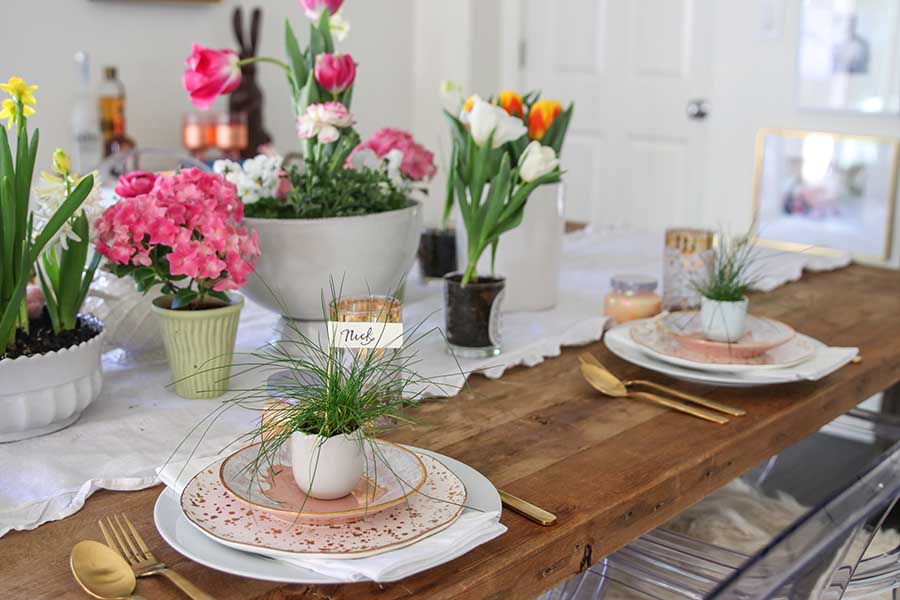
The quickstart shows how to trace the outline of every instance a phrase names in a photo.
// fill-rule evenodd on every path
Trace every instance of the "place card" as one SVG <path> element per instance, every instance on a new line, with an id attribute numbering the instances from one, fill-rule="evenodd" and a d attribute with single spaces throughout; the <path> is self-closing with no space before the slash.
<path id="1" fill-rule="evenodd" d="M 403 323 L 373 322 L 358 322 L 328 321 L 328 332 L 329 342 L 332 347 L 353 349 L 390 348 L 400 348 L 403 344 Z"/>

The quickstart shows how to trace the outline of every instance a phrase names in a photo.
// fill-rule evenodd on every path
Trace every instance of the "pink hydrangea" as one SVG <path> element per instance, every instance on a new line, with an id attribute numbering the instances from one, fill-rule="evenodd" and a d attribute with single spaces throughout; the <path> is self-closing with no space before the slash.
<path id="1" fill-rule="evenodd" d="M 97 223 L 97 251 L 113 264 L 128 267 L 152 267 L 164 281 L 173 282 L 185 275 L 202 290 L 224 291 L 238 289 L 246 283 L 246 278 L 253 270 L 252 262 L 259 254 L 257 233 L 242 226 L 243 205 L 238 196 L 236 187 L 217 174 L 212 174 L 191 168 L 171 176 L 159 177 L 150 192 L 121 200 L 104 211 Z"/>
<path id="2" fill-rule="evenodd" d="M 392 128 L 383 128 L 375 133 L 371 138 L 354 149 L 353 154 L 368 149 L 374 152 L 379 159 L 384 159 L 393 150 L 397 150 L 403 153 L 400 169 L 405 178 L 412 181 L 430 180 L 437 173 L 437 167 L 434 162 L 434 154 L 416 142 L 411 134 L 403 130 Z"/>

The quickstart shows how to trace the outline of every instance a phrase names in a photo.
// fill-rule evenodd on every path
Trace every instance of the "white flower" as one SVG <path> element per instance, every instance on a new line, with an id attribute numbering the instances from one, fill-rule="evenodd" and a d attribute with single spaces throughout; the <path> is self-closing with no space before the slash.
<path id="1" fill-rule="evenodd" d="M 329 24 L 330 34 L 339 42 L 343 42 L 349 33 L 351 28 L 349 22 L 344 19 L 340 11 L 330 17 Z"/>
<path id="2" fill-rule="evenodd" d="M 95 223 L 103 211 L 103 207 L 101 203 L 101 189 L 99 173 L 95 171 L 89 174 L 93 176 L 93 186 L 84 201 L 68 220 L 64 222 L 49 243 L 48 247 L 58 245 L 67 251 L 69 240 L 79 242 L 83 241 L 73 230 L 72 223 L 83 214 L 86 215 L 89 226 L 89 238 L 93 239 L 95 232 Z M 44 172 L 40 175 L 45 185 L 33 190 L 36 198 L 33 208 L 35 237 L 45 228 L 49 221 L 68 197 L 67 186 L 63 178 Z M 77 177 L 69 176 L 69 188 L 73 190 L 84 177 Z"/>
<path id="3" fill-rule="evenodd" d="M 483 147 L 493 132 L 493 142 L 491 146 L 495 149 L 501 147 L 505 143 L 513 141 L 525 135 L 527 129 L 521 119 L 511 116 L 502 108 L 476 98 L 469 117 L 470 132 L 477 145 Z"/>
<path id="4" fill-rule="evenodd" d="M 371 148 L 366 148 L 353 153 L 350 157 L 350 161 L 351 167 L 355 170 L 377 170 L 382 164 L 382 162 Z"/>
<path id="5" fill-rule="evenodd" d="M 403 180 L 403 175 L 401 169 L 402 162 L 405 154 L 399 149 L 391 149 L 384 158 L 384 161 L 386 172 L 393 182 L 400 184 Z"/>
<path id="6" fill-rule="evenodd" d="M 532 141 L 526 148 L 520 157 L 519 162 L 519 168 L 521 179 L 527 183 L 535 180 L 557 169 L 559 165 L 559 161 L 553 148 L 547 146 L 543 146 L 539 141 Z"/>
<path id="7" fill-rule="evenodd" d="M 340 137 L 340 129 L 351 127 L 354 123 L 353 117 L 344 105 L 338 102 L 328 102 L 309 105 L 303 115 L 297 116 L 297 134 L 302 140 L 317 137 L 319 143 L 327 144 L 337 141 Z"/>
<path id="8" fill-rule="evenodd" d="M 224 176 L 226 180 L 235 185 L 239 196 L 244 204 L 252 204 L 261 199 L 276 197 L 280 181 L 279 180 L 283 160 L 281 156 L 260 154 L 253 158 L 245 160 L 243 164 L 228 160 L 216 160 L 213 166 L 214 172 Z"/>

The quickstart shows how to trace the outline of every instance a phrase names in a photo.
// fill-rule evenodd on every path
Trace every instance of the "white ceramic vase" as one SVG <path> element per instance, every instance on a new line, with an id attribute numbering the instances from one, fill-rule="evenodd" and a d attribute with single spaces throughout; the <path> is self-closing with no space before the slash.
<path id="1" fill-rule="evenodd" d="M 364 437 L 359 429 L 350 434 L 343 434 L 324 439 L 317 435 L 294 432 L 291 436 L 291 462 L 294 478 L 301 491 L 314 498 L 329 500 L 346 496 L 356 487 L 365 470 Z"/>
<path id="2" fill-rule="evenodd" d="M 701 319 L 704 335 L 708 339 L 713 341 L 730 343 L 737 342 L 744 334 L 746 330 L 746 321 L 749 300 L 745 296 L 744 300 L 728 302 L 716 301 L 702 296 L 701 301 Z"/>
<path id="3" fill-rule="evenodd" d="M 342 296 L 395 293 L 415 260 L 422 220 L 422 204 L 412 200 L 406 208 L 369 215 L 318 219 L 274 219 L 244 218 L 245 226 L 258 231 L 260 255 L 255 264 L 255 273 L 249 276 L 248 283 L 243 290 L 250 299 L 288 318 L 306 320 L 323 320 L 323 299 L 330 302 L 332 283 Z"/>
<path id="4" fill-rule="evenodd" d="M 529 197 L 524 210 L 522 222 L 517 228 L 503 234 L 500 238 L 494 272 L 506 278 L 506 288 L 503 307 L 504 312 L 545 310 L 554 307 L 558 300 L 563 235 L 565 230 L 564 207 L 564 184 L 553 184 L 538 187 Z M 457 250 L 459 269 L 463 270 L 467 262 L 467 235 L 460 216 L 457 216 Z M 491 271 L 489 247 L 480 259 L 477 268 L 479 273 L 488 275 Z"/>
<path id="5" fill-rule="evenodd" d="M 98 335 L 73 347 L 39 355 L 0 360 L 0 443 L 26 439 L 50 433 L 66 427 L 75 422 L 88 405 L 98 397 L 102 387 L 101 359 L 105 334 L 102 330 Z"/>
<path id="6" fill-rule="evenodd" d="M 128 358 L 139 358 L 143 360 L 164 359 L 164 345 L 159 326 L 152 312 L 151 301 L 158 293 L 155 289 L 145 294 L 137 290 L 131 277 L 121 278 L 105 270 L 98 270 L 82 309 L 99 317 L 104 322 L 105 344 L 108 349 L 121 349 Z"/>

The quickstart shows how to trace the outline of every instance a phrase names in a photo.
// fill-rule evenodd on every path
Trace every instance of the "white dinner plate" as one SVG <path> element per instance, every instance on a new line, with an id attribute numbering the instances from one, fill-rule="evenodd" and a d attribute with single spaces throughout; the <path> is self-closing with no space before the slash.
<path id="1" fill-rule="evenodd" d="M 179 496 L 174 490 L 168 488 L 159 496 L 154 509 L 154 519 L 158 530 L 165 541 L 178 552 L 194 561 L 216 570 L 240 576 L 264 580 L 291 583 L 322 584 L 345 583 L 350 581 L 330 577 L 267 557 L 226 547 L 203 534 L 181 512 Z M 413 450 L 437 458 L 464 482 L 468 493 L 467 510 L 495 511 L 499 514 L 501 510 L 501 502 L 496 489 L 485 476 L 463 463 L 435 452 L 409 447 Z M 452 535 L 453 526 L 428 538 L 438 541 L 442 535 Z M 433 564 L 422 564 L 421 571 L 441 565 L 446 560 L 438 560 Z M 357 559 L 363 561 L 370 559 Z"/>
<path id="2" fill-rule="evenodd" d="M 763 371 L 737 373 L 731 372 L 709 372 L 676 365 L 654 358 L 631 338 L 629 322 L 621 326 L 608 330 L 604 335 L 604 343 L 611 352 L 626 361 L 647 369 L 681 380 L 708 385 L 735 387 L 752 387 L 792 382 L 798 381 L 796 374 L 789 369 L 767 369 Z M 816 349 L 825 348 L 824 344 L 807 336 L 802 336 L 809 340 Z"/>

